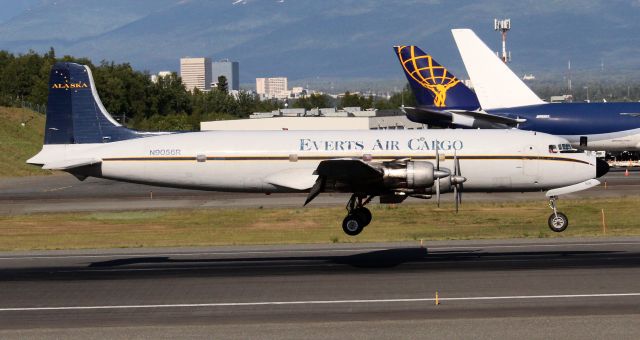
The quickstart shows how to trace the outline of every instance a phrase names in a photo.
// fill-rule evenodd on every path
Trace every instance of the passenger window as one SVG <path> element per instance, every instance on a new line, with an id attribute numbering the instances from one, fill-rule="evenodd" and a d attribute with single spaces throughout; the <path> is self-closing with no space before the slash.
<path id="1" fill-rule="evenodd" d="M 549 153 L 557 153 L 558 151 L 558 149 L 556 145 L 549 145 Z"/>

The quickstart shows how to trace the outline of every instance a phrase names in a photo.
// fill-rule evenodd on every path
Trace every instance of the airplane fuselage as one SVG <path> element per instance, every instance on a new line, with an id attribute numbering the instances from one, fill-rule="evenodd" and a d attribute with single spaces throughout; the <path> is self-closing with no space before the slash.
<path id="1" fill-rule="evenodd" d="M 515 130 L 372 130 L 368 131 L 271 131 L 225 132 L 219 131 L 186 133 L 142 138 L 102 144 L 48 145 L 28 163 L 40 164 L 82 157 L 94 157 L 101 160 L 99 166 L 75 170 L 92 176 L 147 184 L 209 190 L 263 192 L 267 193 L 304 191 L 311 187 L 317 178 L 314 171 L 322 160 L 342 158 L 356 158 L 374 162 L 388 161 L 406 158 L 416 161 L 435 162 L 436 147 L 441 157 L 441 167 L 452 169 L 454 155 L 459 158 L 462 175 L 467 178 L 464 191 L 537 191 L 574 184 L 596 176 L 596 157 L 590 153 L 549 153 L 549 146 L 567 142 L 561 138 L 545 134 Z"/>
<path id="2" fill-rule="evenodd" d="M 640 103 L 550 103 L 546 104 L 487 110 L 488 113 L 505 116 L 511 118 L 523 118 L 527 121 L 519 124 L 518 128 L 524 130 L 537 131 L 560 136 L 567 139 L 575 147 L 588 150 L 602 150 L 613 151 L 640 150 Z M 587 145 L 580 145 L 582 137 L 587 139 Z"/>

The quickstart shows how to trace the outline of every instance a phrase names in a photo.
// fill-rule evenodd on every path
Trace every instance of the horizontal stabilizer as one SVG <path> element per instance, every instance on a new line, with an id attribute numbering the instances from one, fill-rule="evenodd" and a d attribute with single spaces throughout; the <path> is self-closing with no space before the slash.
<path id="1" fill-rule="evenodd" d="M 588 189 L 597 186 L 601 182 L 595 179 L 591 179 L 586 181 L 576 184 L 569 186 L 553 189 L 548 191 L 545 195 L 548 197 L 563 195 L 572 193 Z"/>
<path id="2" fill-rule="evenodd" d="M 414 122 L 442 127 L 456 127 L 460 126 L 478 128 L 502 128 L 517 127 L 517 125 L 526 121 L 526 119 L 516 118 L 512 118 L 478 111 L 456 110 L 443 110 L 430 107 L 404 107 L 403 109 L 406 114 L 408 119 Z"/>
<path id="3" fill-rule="evenodd" d="M 314 169 L 312 168 L 310 169 L 292 169 L 281 171 L 275 174 L 269 176 L 265 178 L 265 181 L 273 185 L 279 186 L 301 191 L 309 189 L 313 186 L 318 176 L 313 175 Z"/>
<path id="4" fill-rule="evenodd" d="M 51 170 L 67 170 L 80 167 L 85 166 L 101 163 L 103 160 L 96 158 L 80 158 L 78 159 L 72 159 L 54 162 L 47 163 L 43 165 L 42 169 Z"/>

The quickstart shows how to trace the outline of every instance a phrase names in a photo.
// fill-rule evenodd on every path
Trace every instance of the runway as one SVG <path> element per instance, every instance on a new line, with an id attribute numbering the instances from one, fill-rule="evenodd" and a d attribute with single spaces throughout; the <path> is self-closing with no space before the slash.
<path id="1" fill-rule="evenodd" d="M 82 182 L 68 174 L 58 174 L 51 176 L 46 176 L 0 179 L 0 214 L 15 214 L 45 212 L 99 211 L 122 210 L 200 208 L 216 208 L 301 207 L 307 194 L 275 194 L 271 195 L 240 193 L 226 193 L 158 187 L 118 182 L 103 179 L 89 178 Z M 613 171 L 599 180 L 607 183 L 606 189 L 604 185 L 584 191 L 562 197 L 568 199 L 591 197 L 618 197 L 627 195 L 636 195 L 640 193 L 640 172 L 633 171 L 626 177 L 623 171 Z M 465 193 L 465 201 L 503 201 L 526 200 L 545 200 L 544 194 L 540 192 L 516 193 Z M 311 206 L 343 206 L 348 200 L 348 194 L 324 193 L 312 202 Z M 421 204 L 430 203 L 420 199 L 409 198 L 404 204 L 417 203 Z M 453 200 L 453 195 L 445 194 L 442 201 Z"/>
<path id="2" fill-rule="evenodd" d="M 431 337 L 480 338 L 512 337 L 541 338 L 636 338 L 640 328 L 640 238 L 609 238 L 605 239 L 577 239 L 427 242 L 424 248 L 415 243 L 314 245 L 169 249 L 0 253 L 0 337 L 99 337 L 129 338 L 135 336 L 160 338 L 193 336 L 223 338 L 345 338 Z"/>

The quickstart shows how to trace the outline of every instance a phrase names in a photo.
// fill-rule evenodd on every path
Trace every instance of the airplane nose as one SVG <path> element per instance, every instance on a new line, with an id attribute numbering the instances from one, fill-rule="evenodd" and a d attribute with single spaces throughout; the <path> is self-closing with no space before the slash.
<path id="1" fill-rule="evenodd" d="M 596 177 L 598 178 L 603 176 L 607 173 L 608 173 L 610 168 L 609 164 L 605 161 L 601 159 L 597 159 L 596 162 Z"/>

